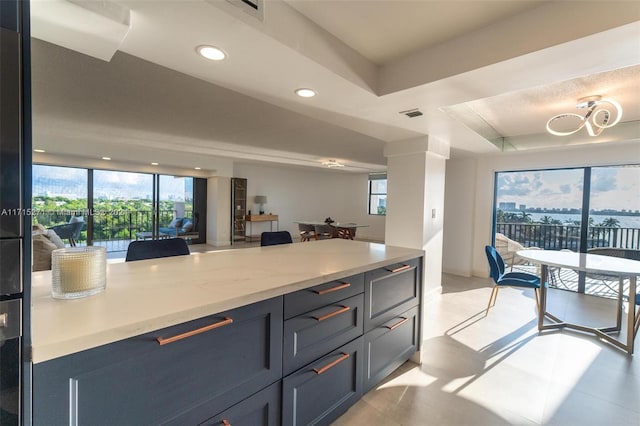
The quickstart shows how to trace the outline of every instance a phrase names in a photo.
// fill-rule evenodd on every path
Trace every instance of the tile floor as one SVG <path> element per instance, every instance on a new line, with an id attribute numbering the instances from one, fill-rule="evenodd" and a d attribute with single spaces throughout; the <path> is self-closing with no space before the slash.
<path id="1" fill-rule="evenodd" d="M 567 330 L 539 335 L 537 331 L 537 318 L 532 291 L 507 288 L 500 291 L 496 305 L 485 318 L 484 312 L 492 284 L 486 279 L 457 277 L 445 274 L 443 278 L 443 293 L 427 303 L 424 313 L 422 364 L 406 363 L 335 422 L 333 426 L 462 425 L 544 424 L 570 426 L 595 426 L 640 425 L 640 352 L 632 357 L 591 335 Z M 573 320 L 606 325 L 615 324 L 615 300 L 550 289 L 548 310 L 559 316 L 563 315 Z"/>

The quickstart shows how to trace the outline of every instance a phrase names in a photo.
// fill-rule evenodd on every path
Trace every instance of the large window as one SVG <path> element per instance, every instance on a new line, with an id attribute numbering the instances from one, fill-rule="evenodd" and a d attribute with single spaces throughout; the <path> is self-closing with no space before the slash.
<path id="1" fill-rule="evenodd" d="M 198 217 L 206 212 L 206 183 L 199 182 L 201 200 L 197 202 L 201 211 L 194 211 L 196 178 L 117 171 L 85 169 L 40 165 L 33 165 L 33 207 L 36 213 L 33 220 L 47 228 L 66 225 L 78 220 L 84 223 L 81 234 L 72 241 L 76 245 L 105 245 L 108 251 L 125 251 L 130 241 L 137 239 L 147 239 L 158 235 L 158 228 L 167 227 L 175 218 L 187 218 L 191 224 L 189 228 L 180 228 L 181 234 L 187 235 L 193 242 L 201 242 Z M 68 236 L 63 238 L 68 245 L 72 242 Z"/>
<path id="2" fill-rule="evenodd" d="M 640 249 L 640 164 L 631 166 L 591 167 L 571 169 L 504 172 L 496 173 L 495 231 L 527 247 L 532 246 L 553 250 L 567 249 L 582 252 L 599 247 L 610 247 L 630 249 Z"/>
<path id="3" fill-rule="evenodd" d="M 387 189 L 387 177 L 385 173 L 381 174 L 369 174 L 369 194 L 368 213 L 371 215 L 386 215 Z"/>
<path id="4" fill-rule="evenodd" d="M 576 252 L 614 255 L 640 249 L 640 165 L 629 166 L 589 167 L 572 169 L 505 172 L 496 173 L 495 202 L 495 225 L 494 246 L 503 257 L 509 268 L 519 268 L 532 272 L 536 269 L 517 256 L 517 251 L 525 247 L 535 247 L 547 250 L 568 250 Z M 607 297 L 616 297 L 618 278 L 576 272 L 566 268 L 551 268 L 550 285 L 567 290 Z"/>

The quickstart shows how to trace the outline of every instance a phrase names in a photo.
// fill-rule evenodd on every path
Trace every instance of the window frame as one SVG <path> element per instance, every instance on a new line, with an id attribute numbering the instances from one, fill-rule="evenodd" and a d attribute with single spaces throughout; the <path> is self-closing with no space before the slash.
<path id="1" fill-rule="evenodd" d="M 388 189 L 384 192 L 373 192 L 373 181 L 382 180 L 387 181 L 387 176 L 386 172 L 382 173 L 373 173 L 369 174 L 368 179 L 368 198 L 367 209 L 368 215 L 386 216 L 386 205 L 384 213 L 372 212 L 371 207 L 372 196 L 383 196 L 387 199 Z"/>

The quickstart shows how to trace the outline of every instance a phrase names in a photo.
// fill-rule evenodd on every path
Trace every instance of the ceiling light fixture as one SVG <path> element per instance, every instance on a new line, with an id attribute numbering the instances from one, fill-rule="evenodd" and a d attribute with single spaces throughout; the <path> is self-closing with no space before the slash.
<path id="1" fill-rule="evenodd" d="M 297 95 L 304 98 L 309 98 L 314 97 L 317 93 L 313 89 L 305 88 L 300 88 L 295 90 L 296 95 Z"/>
<path id="2" fill-rule="evenodd" d="M 195 170 L 201 170 L 201 167 L 194 167 Z"/>
<path id="3" fill-rule="evenodd" d="M 219 61 L 225 59 L 227 56 L 226 52 L 216 47 L 207 45 L 202 45 L 197 47 L 197 52 L 202 56 L 207 59 L 215 61 Z"/>
<path id="4" fill-rule="evenodd" d="M 156 162 L 152 162 L 151 165 L 156 166 L 160 164 Z"/>
<path id="5" fill-rule="evenodd" d="M 582 128 L 586 128 L 589 135 L 593 137 L 601 134 L 604 129 L 612 127 L 621 121 L 622 113 L 622 107 L 618 102 L 610 98 L 604 98 L 600 96 L 589 96 L 577 100 L 576 108 L 587 109 L 586 114 L 582 115 L 571 113 L 565 113 L 554 116 L 547 123 L 546 128 L 549 133 L 559 136 L 567 136 L 579 132 Z M 571 123 L 576 121 L 577 118 L 578 123 L 574 129 Z M 558 125 L 562 126 L 564 124 L 565 129 L 558 130 Z M 555 129 L 551 128 L 554 123 Z"/>
<path id="6" fill-rule="evenodd" d="M 344 167 L 344 164 L 342 164 L 335 160 L 329 160 L 322 163 L 324 165 L 327 167 L 331 168 L 338 167 Z"/>
<path id="7" fill-rule="evenodd" d="M 46 151 L 42 149 L 35 149 L 32 151 L 39 153 L 45 153 Z"/>
<path id="8" fill-rule="evenodd" d="M 101 157 L 102 160 L 106 160 L 107 161 L 111 160 L 111 157 L 108 157 L 104 156 L 106 157 Z"/>

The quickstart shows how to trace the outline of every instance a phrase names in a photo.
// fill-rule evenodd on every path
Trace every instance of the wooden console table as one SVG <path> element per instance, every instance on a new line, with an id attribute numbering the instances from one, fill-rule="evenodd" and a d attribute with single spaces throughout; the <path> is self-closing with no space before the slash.
<path id="1" fill-rule="evenodd" d="M 276 231 L 279 230 L 279 222 L 278 215 L 268 214 L 264 214 L 260 215 L 245 215 L 245 221 L 249 223 L 249 233 L 244 240 L 250 241 L 254 238 L 258 238 L 260 237 L 252 234 L 252 224 L 255 222 L 270 222 L 270 231 L 273 231 L 273 223 L 276 222 Z"/>

